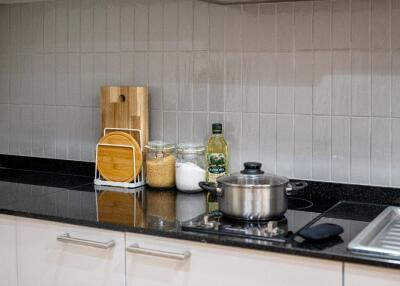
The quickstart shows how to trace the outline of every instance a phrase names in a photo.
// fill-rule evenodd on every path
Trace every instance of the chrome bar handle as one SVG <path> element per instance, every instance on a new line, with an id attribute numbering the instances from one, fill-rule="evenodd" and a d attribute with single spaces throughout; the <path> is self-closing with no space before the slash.
<path id="1" fill-rule="evenodd" d="M 187 260 L 191 255 L 190 251 L 174 252 L 176 251 L 169 251 L 154 249 L 140 247 L 139 244 L 135 243 L 127 247 L 127 251 L 133 253 L 148 255 L 153 256 L 162 257 L 177 260 Z"/>
<path id="2" fill-rule="evenodd" d="M 109 249 L 115 246 L 115 241 L 111 240 L 107 242 L 101 242 L 90 240 L 89 240 L 78 238 L 71 237 L 69 233 L 65 233 L 57 237 L 57 240 L 62 242 L 75 244 L 78 245 L 86 246 L 104 249 Z"/>

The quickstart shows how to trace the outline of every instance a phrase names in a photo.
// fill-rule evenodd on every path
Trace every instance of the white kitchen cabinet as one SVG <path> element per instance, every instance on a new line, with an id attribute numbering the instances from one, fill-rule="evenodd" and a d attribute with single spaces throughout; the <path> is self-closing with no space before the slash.
<path id="1" fill-rule="evenodd" d="M 125 286 L 125 242 L 124 233 L 70 225 L 23 218 L 17 218 L 18 275 L 19 286 L 76 286 L 80 285 L 89 286 Z M 60 241 L 56 238 L 68 232 L 70 237 L 64 237 L 71 242 Z"/>
<path id="2" fill-rule="evenodd" d="M 0 215 L 0 285 L 17 286 L 17 259 L 16 236 L 16 218 L 12 216 Z"/>
<path id="3" fill-rule="evenodd" d="M 146 254 L 134 253 L 128 251 L 126 255 L 127 286 L 159 286 L 170 285 L 174 286 L 181 285 L 189 286 L 221 285 L 238 286 L 249 285 L 256 286 L 260 285 L 293 286 L 305 285 L 310 286 L 342 286 L 342 263 L 281 254 L 228 247 L 156 237 L 134 234 L 126 234 L 127 249 L 134 244 L 134 252 L 139 248 L 139 252 L 151 252 Z M 187 260 L 181 260 L 157 256 L 157 254 L 179 256 L 184 254 L 186 250 L 192 254 Z"/>
<path id="4" fill-rule="evenodd" d="M 396 286 L 400 285 L 400 270 L 390 269 L 385 268 L 381 267 L 375 267 L 356 264 L 349 263 L 345 263 L 344 272 L 344 286 L 378 286 Z"/>

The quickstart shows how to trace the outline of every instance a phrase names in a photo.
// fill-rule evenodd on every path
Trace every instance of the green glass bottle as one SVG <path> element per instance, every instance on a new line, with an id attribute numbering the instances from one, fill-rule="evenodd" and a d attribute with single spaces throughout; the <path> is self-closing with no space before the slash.
<path id="1" fill-rule="evenodd" d="M 217 178 L 229 174 L 229 150 L 228 145 L 222 133 L 222 124 L 218 123 L 214 123 L 212 126 L 212 134 L 208 141 L 206 154 L 207 158 L 207 167 L 206 178 L 207 182 L 217 183 Z M 209 192 L 207 198 L 207 202 L 208 212 L 210 212 L 218 209 L 217 197 Z"/>

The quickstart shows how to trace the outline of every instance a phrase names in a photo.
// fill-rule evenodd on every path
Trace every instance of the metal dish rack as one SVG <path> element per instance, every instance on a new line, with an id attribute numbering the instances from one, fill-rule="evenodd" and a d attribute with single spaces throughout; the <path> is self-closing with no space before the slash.
<path id="1" fill-rule="evenodd" d="M 111 144 L 97 143 L 96 148 L 95 175 L 94 184 L 98 186 L 105 186 L 127 188 L 136 188 L 141 187 L 145 185 L 145 178 L 144 169 L 142 165 L 139 175 L 135 177 L 135 179 L 131 182 L 116 182 L 112 181 L 104 180 L 98 170 L 98 150 L 99 146 L 116 147 L 128 148 L 132 149 L 133 156 L 132 158 L 134 163 L 133 174 L 136 174 L 137 167 L 136 164 L 136 160 L 135 147 L 130 145 Z M 130 132 L 136 132 L 139 136 L 139 142 L 141 150 L 139 151 L 143 152 L 143 142 L 142 131 L 138 129 L 116 128 L 105 128 L 103 132 L 103 136 L 105 136 L 107 132 L 112 131 L 121 131 L 129 133 Z"/>

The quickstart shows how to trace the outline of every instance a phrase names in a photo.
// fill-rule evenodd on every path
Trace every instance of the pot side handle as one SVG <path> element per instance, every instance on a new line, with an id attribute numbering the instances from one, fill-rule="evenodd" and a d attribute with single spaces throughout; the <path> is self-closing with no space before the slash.
<path id="1" fill-rule="evenodd" d="M 215 195 L 221 196 L 222 194 L 222 189 L 216 186 L 216 184 L 208 182 L 199 182 L 199 187 L 204 190 L 209 192 Z"/>
<path id="2" fill-rule="evenodd" d="M 286 188 L 286 194 L 289 196 L 296 195 L 298 192 L 299 191 L 307 187 L 309 185 L 305 182 L 301 181 L 296 181 L 298 182 L 289 182 Z"/>

